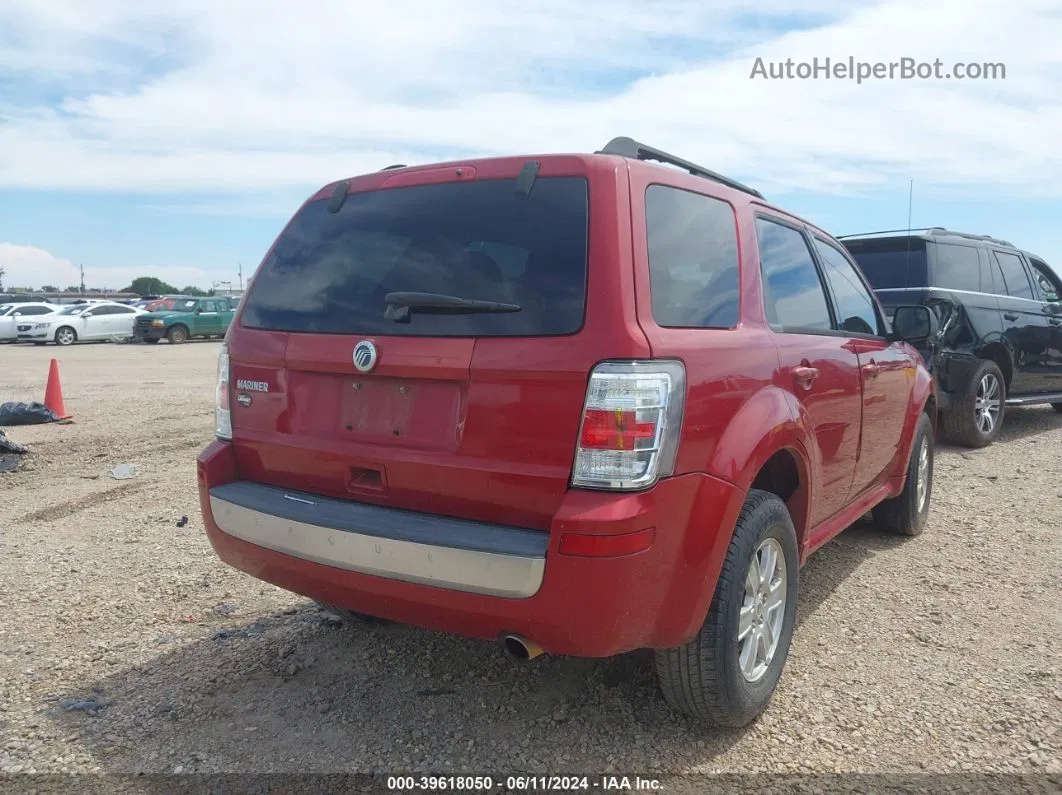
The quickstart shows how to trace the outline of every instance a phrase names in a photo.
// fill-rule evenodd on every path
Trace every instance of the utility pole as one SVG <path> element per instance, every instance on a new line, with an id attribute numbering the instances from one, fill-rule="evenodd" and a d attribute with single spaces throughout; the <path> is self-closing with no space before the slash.
<path id="1" fill-rule="evenodd" d="M 84 270 L 83 264 L 80 264 L 80 293 L 83 294 L 85 293 L 85 289 Z"/>
<path id="2" fill-rule="evenodd" d="M 242 294 L 243 289 L 242 268 L 242 263 L 238 263 L 238 268 L 239 288 Z"/>

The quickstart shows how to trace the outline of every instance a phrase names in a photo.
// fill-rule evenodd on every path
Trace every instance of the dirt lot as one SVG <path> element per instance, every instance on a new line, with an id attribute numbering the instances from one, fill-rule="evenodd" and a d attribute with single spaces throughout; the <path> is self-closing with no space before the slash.
<path id="1" fill-rule="evenodd" d="M 42 399 L 49 358 L 59 354 L 66 404 L 77 424 L 5 429 L 34 451 L 20 470 L 0 479 L 0 771 L 109 773 L 450 771 L 603 772 L 650 775 L 684 772 L 1062 772 L 1062 417 L 1047 409 L 1011 410 L 1002 442 L 984 452 L 939 449 L 931 526 L 919 539 L 901 542 L 857 525 L 816 554 L 801 574 L 800 625 L 778 694 L 765 716 L 745 732 L 710 730 L 672 712 L 658 694 L 649 660 L 641 653 L 603 661 L 543 658 L 524 665 L 507 660 L 495 646 L 402 627 L 342 628 L 306 600 L 237 573 L 218 562 L 203 534 L 195 490 L 195 456 L 211 435 L 216 342 L 180 346 L 79 345 L 70 349 L 0 346 L 0 401 Z M 135 480 L 113 481 L 108 471 L 127 461 L 141 469 Z"/>

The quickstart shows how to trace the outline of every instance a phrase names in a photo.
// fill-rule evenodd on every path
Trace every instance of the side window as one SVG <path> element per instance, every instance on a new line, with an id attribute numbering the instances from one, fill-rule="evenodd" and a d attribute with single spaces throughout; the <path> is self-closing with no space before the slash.
<path id="1" fill-rule="evenodd" d="M 828 285 L 833 298 L 838 322 L 840 329 L 853 333 L 884 336 L 885 332 L 871 295 L 854 267 L 845 256 L 831 245 L 815 237 L 815 246 L 820 256 Z"/>
<path id="2" fill-rule="evenodd" d="M 696 193 L 660 185 L 650 185 L 645 192 L 646 228 L 653 318 L 662 327 L 712 328 L 731 328 L 739 321 L 739 273 L 736 224 L 732 207 L 724 201 Z"/>
<path id="3" fill-rule="evenodd" d="M 1060 301 L 1059 297 L 1062 293 L 1059 286 L 1057 278 L 1051 271 L 1049 267 L 1044 262 L 1031 258 L 1029 263 L 1033 266 L 1034 275 L 1039 284 L 1043 296 L 1046 301 L 1053 302 Z"/>
<path id="4" fill-rule="evenodd" d="M 21 311 L 19 314 L 28 316 L 35 315 L 41 315 L 50 313 L 50 310 L 46 307 L 30 307 Z"/>
<path id="5" fill-rule="evenodd" d="M 950 243 L 936 243 L 935 248 L 933 285 L 937 287 L 974 292 L 985 291 L 981 284 L 978 250 L 974 247 Z"/>
<path id="6" fill-rule="evenodd" d="M 115 314 L 130 314 L 136 311 L 132 308 L 127 306 L 120 307 L 113 307 L 111 311 Z"/>
<path id="7" fill-rule="evenodd" d="M 803 233 L 793 228 L 761 217 L 756 219 L 756 228 L 767 318 L 770 323 L 789 329 L 828 330 L 832 329 L 831 318 L 822 282 Z"/>
<path id="8" fill-rule="evenodd" d="M 994 251 L 994 255 L 999 269 L 997 273 L 1002 275 L 1002 284 L 1007 294 L 1013 297 L 1034 299 L 1033 291 L 1023 264 L 1019 257 L 1008 252 Z"/>

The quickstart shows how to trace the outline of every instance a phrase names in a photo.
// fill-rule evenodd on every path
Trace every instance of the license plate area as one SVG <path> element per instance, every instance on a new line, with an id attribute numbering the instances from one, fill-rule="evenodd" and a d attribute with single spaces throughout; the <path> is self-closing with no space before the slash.
<path id="1" fill-rule="evenodd" d="M 406 446 L 423 449 L 456 449 L 461 403 L 461 386 L 455 382 L 386 378 L 350 378 L 342 387 L 339 422 L 340 436 L 355 440 L 384 445 Z"/>

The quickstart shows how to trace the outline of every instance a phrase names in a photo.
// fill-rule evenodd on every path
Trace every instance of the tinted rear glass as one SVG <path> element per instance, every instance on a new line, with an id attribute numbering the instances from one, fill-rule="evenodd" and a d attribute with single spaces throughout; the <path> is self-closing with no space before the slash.
<path id="1" fill-rule="evenodd" d="M 309 203 L 293 220 L 258 273 L 245 300 L 242 326 L 292 332 L 432 336 L 532 336 L 572 334 L 582 326 L 586 299 L 588 190 L 585 178 L 538 178 L 529 198 L 517 197 L 514 180 L 488 180 L 397 188 L 350 194 L 338 213 L 328 213 L 328 199 Z M 520 312 L 497 314 L 430 314 L 414 310 L 406 324 L 385 318 L 385 296 L 391 292 L 422 292 L 520 305 Z"/>
<path id="2" fill-rule="evenodd" d="M 1032 288 L 1021 260 L 1017 255 L 1004 252 L 994 251 L 993 253 L 997 261 L 1005 283 L 1005 293 L 1011 296 L 1029 299 L 1033 298 Z"/>
<path id="3" fill-rule="evenodd" d="M 927 286 L 926 253 L 925 241 L 918 238 L 893 238 L 864 241 L 842 241 L 866 276 L 872 287 L 876 290 Z"/>
<path id="4" fill-rule="evenodd" d="M 661 185 L 651 185 L 646 189 L 645 206 L 653 317 L 658 325 L 666 327 L 732 327 L 739 321 L 739 274 L 735 217 L 732 207 L 721 200 Z"/>
<path id="5" fill-rule="evenodd" d="M 934 286 L 951 289 L 977 292 L 982 291 L 990 291 L 990 285 L 982 285 L 978 250 L 971 246 L 942 242 L 935 245 L 934 272 Z"/>

